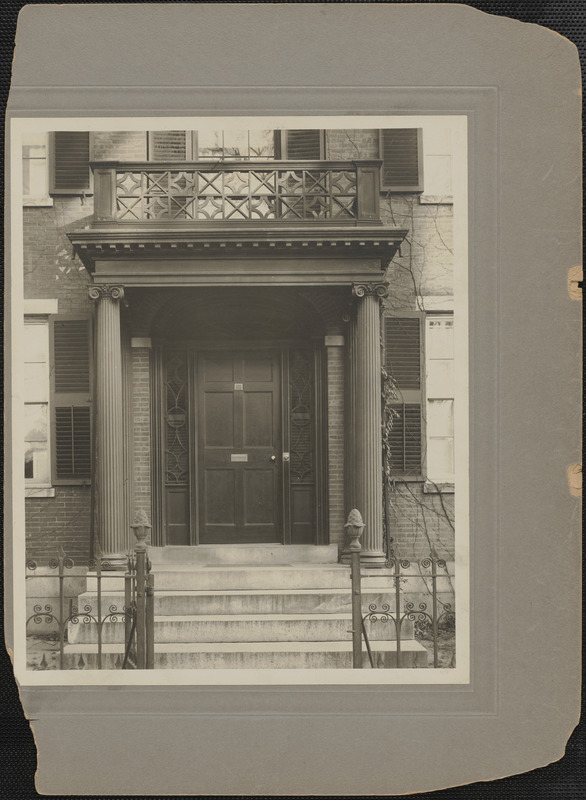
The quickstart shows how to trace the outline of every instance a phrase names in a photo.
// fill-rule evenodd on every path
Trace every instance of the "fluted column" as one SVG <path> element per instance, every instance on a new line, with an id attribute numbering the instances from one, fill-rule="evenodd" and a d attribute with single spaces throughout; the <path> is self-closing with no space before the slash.
<path id="1" fill-rule="evenodd" d="M 355 381 L 355 434 L 354 445 L 356 506 L 362 515 L 365 525 L 362 543 L 361 561 L 365 566 L 383 567 L 385 563 L 383 544 L 382 448 L 381 413 L 381 362 L 380 339 L 380 299 L 387 294 L 386 285 L 379 284 L 361 284 L 353 286 L 353 294 L 357 299 L 355 352 L 356 356 Z"/>
<path id="2" fill-rule="evenodd" d="M 114 569 L 123 569 L 126 564 L 125 552 L 127 548 L 124 521 L 124 472 L 123 468 L 124 456 L 122 373 L 122 361 L 120 327 L 120 303 L 124 296 L 124 288 L 117 286 L 92 286 L 89 290 L 90 299 L 97 301 L 97 338 L 96 345 L 97 363 L 96 386 L 97 414 L 97 499 L 99 539 L 104 563 Z"/>
<path id="3" fill-rule="evenodd" d="M 346 481 L 345 486 L 346 513 L 357 507 L 356 496 L 355 444 L 356 412 L 356 392 L 357 380 L 356 376 L 357 364 L 357 328 L 355 315 L 352 315 L 348 322 L 347 343 L 347 359 L 346 418 L 346 462 L 348 466 L 345 476 Z"/>

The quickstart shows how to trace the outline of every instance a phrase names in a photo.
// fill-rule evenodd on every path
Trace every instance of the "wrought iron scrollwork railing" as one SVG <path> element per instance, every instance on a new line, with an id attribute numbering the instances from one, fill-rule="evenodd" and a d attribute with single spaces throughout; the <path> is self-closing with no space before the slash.
<path id="1" fill-rule="evenodd" d="M 416 638 L 430 640 L 433 648 L 433 668 L 439 668 L 439 651 L 440 637 L 445 634 L 452 635 L 455 631 L 455 612 L 450 603 L 440 603 L 438 596 L 438 578 L 448 576 L 446 562 L 434 553 L 418 562 L 419 572 L 409 572 L 412 566 L 410 560 L 397 558 L 391 551 L 386 563 L 391 568 L 394 593 L 394 606 L 390 603 L 370 604 L 366 613 L 362 615 L 361 624 L 362 632 L 371 667 L 375 666 L 366 625 L 367 622 L 391 625 L 394 629 L 396 644 L 396 659 L 393 665 L 398 668 L 402 666 L 401 654 L 402 628 L 406 621 L 414 623 Z M 426 594 L 430 595 L 431 607 L 425 602 L 416 603 L 405 599 L 402 584 L 409 579 L 424 581 Z"/>
<path id="2" fill-rule="evenodd" d="M 227 222 L 259 221 L 352 223 L 378 220 L 379 162 L 225 161 L 219 162 L 201 161 L 169 163 L 141 162 L 94 164 L 97 220 L 129 223 L 160 222 Z"/>
<path id="3" fill-rule="evenodd" d="M 150 563 L 129 552 L 127 556 L 127 568 L 125 573 L 110 571 L 110 565 L 99 553 L 85 565 L 79 565 L 60 548 L 59 554 L 48 562 L 49 571 L 40 571 L 38 563 L 32 559 L 26 561 L 26 578 L 28 588 L 35 579 L 57 583 L 56 593 L 51 592 L 51 602 L 39 602 L 34 604 L 26 620 L 27 635 L 35 633 L 35 628 L 50 631 L 43 636 L 58 649 L 58 659 L 55 666 L 59 669 L 125 669 L 152 668 L 152 646 L 148 640 L 152 638 L 153 600 L 153 577 L 150 573 Z M 69 596 L 66 583 L 76 579 L 75 567 L 81 567 L 86 579 L 92 580 L 91 598 L 80 605 Z M 69 646 L 81 630 L 76 626 L 88 626 L 91 641 L 77 651 Z M 109 589 L 107 581 L 116 581 L 114 592 L 124 593 L 123 603 L 108 602 L 103 593 Z M 116 633 L 123 623 L 124 629 L 120 637 L 124 647 L 110 654 L 105 646 L 105 639 L 117 641 Z M 34 669 L 43 670 L 51 668 L 44 653 Z M 34 588 L 26 592 L 35 597 Z M 119 588 L 122 579 L 124 588 Z"/>
<path id="4" fill-rule="evenodd" d="M 373 627 L 388 626 L 396 648 L 392 658 L 383 659 L 385 666 L 402 668 L 408 665 L 403 657 L 402 646 L 404 635 L 404 626 L 410 629 L 408 637 L 431 643 L 433 661 L 431 666 L 437 669 L 440 665 L 440 638 L 451 638 L 454 645 L 455 631 L 455 611 L 450 603 L 441 601 L 438 583 L 440 579 L 447 582 L 451 597 L 453 588 L 446 561 L 438 556 L 434 549 L 412 567 L 411 562 L 396 555 L 392 547 L 392 539 L 388 539 L 388 551 L 385 564 L 391 571 L 388 598 L 379 603 L 369 603 L 367 612 L 363 610 L 361 585 L 362 575 L 360 559 L 361 548 L 360 539 L 365 526 L 359 511 L 354 508 L 349 514 L 346 528 L 349 539 L 346 551 L 350 556 L 350 572 L 352 588 L 352 622 L 353 668 L 362 668 L 364 664 L 362 645 L 364 641 L 370 667 L 377 666 L 371 645 L 368 629 L 373 633 Z M 454 666 L 454 650 L 449 666 Z M 432 601 L 429 609 L 428 604 L 427 597 Z M 416 584 L 406 588 L 407 583 Z M 424 585 L 417 588 L 417 582 Z"/>

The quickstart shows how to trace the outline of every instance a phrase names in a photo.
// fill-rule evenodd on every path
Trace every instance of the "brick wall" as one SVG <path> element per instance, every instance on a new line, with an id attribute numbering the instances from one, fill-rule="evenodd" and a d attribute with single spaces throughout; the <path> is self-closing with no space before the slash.
<path id="1" fill-rule="evenodd" d="M 26 544 L 27 557 L 31 557 L 43 562 L 57 555 L 61 544 L 67 555 L 80 562 L 86 561 L 90 554 L 90 527 L 91 491 L 90 487 L 55 487 L 55 498 L 26 498 L 25 505 Z"/>
<path id="2" fill-rule="evenodd" d="M 95 161 L 109 160 L 130 161 L 145 161 L 147 156 L 147 133 L 140 131 L 122 131 L 106 132 L 99 131 L 92 134 L 92 156 Z"/>
<path id="3" fill-rule="evenodd" d="M 90 277 L 80 261 L 73 256 L 73 249 L 65 234 L 89 224 L 93 215 L 93 203 L 91 198 L 69 197 L 55 197 L 53 207 L 24 207 L 23 212 L 24 245 L 23 249 L 24 269 L 24 297 L 38 299 L 59 299 L 59 313 L 83 313 L 92 311 L 92 305 L 88 298 L 87 289 L 91 282 Z"/>
<path id="4" fill-rule="evenodd" d="M 400 557 L 415 560 L 429 556 L 431 547 L 434 547 L 439 557 L 449 560 L 454 558 L 454 532 L 452 527 L 454 518 L 454 493 L 448 493 L 425 493 L 421 482 L 397 482 L 387 495 L 387 510 L 388 534 L 393 537 L 396 554 Z"/>
<path id="5" fill-rule="evenodd" d="M 364 129 L 340 129 L 325 131 L 326 141 L 326 158 L 334 160 L 346 160 L 379 158 L 379 131 Z"/>
<path id="6" fill-rule="evenodd" d="M 344 346 L 328 346 L 327 349 L 328 437 L 328 481 L 329 503 L 329 540 L 331 544 L 343 545 L 344 541 L 345 506 L 344 497 Z"/>
<path id="7" fill-rule="evenodd" d="M 449 204 L 430 204 L 421 202 L 418 194 L 405 195 L 390 195 L 385 198 L 381 197 L 381 216 L 385 225 L 400 228 L 406 228 L 408 232 L 397 254 L 387 269 L 386 277 L 391 287 L 386 306 L 396 309 L 416 309 L 415 291 L 420 295 L 453 295 L 453 206 Z"/>
<path id="8" fill-rule="evenodd" d="M 147 513 L 149 520 L 152 521 L 151 495 L 151 424 L 150 409 L 151 398 L 150 375 L 150 349 L 146 347 L 133 347 L 131 351 L 132 377 L 133 441 L 132 450 L 133 454 L 132 463 L 133 503 L 134 511 L 143 510 Z"/>

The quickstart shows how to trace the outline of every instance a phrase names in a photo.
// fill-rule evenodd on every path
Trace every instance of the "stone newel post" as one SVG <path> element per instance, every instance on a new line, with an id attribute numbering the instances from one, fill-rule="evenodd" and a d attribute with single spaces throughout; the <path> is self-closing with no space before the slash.
<path id="1" fill-rule="evenodd" d="M 380 303 L 380 299 L 387 294 L 386 284 L 372 284 L 361 284 L 353 286 L 353 293 L 357 300 L 355 355 L 355 430 L 354 451 L 356 475 L 355 492 L 355 502 L 364 517 L 365 528 L 362 546 L 361 561 L 365 567 L 384 567 L 383 532 L 382 459 L 381 400 Z"/>
<path id="2" fill-rule="evenodd" d="M 353 655 L 353 668 L 362 668 L 362 611 L 361 588 L 361 571 L 360 560 L 361 549 L 360 538 L 363 533 L 365 526 L 360 513 L 357 509 L 351 509 L 345 527 L 350 540 L 348 547 L 351 559 L 352 621 Z"/>
<path id="3" fill-rule="evenodd" d="M 90 286 L 89 298 L 97 302 L 97 364 L 96 387 L 97 413 L 97 492 L 98 528 L 103 560 L 112 569 L 126 569 L 126 541 L 124 517 L 123 472 L 123 450 L 122 363 L 120 325 L 120 302 L 124 296 L 123 286 Z"/>

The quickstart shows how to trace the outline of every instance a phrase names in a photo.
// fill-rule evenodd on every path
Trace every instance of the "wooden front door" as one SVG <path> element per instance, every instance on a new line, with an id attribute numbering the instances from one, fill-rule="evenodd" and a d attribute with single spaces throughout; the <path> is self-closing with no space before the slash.
<path id="1" fill-rule="evenodd" d="M 204 544 L 283 542 L 282 503 L 281 392 L 281 373 L 279 351 L 251 349 L 234 351 L 220 350 L 201 351 L 197 358 L 197 465 L 199 541 Z"/>

